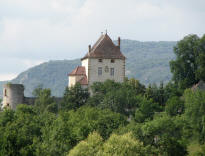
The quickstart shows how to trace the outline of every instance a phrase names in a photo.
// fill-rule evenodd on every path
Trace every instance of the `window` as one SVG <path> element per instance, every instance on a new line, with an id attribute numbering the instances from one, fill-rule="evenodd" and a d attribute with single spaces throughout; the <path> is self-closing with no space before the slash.
<path id="1" fill-rule="evenodd" d="M 113 59 L 111 59 L 111 63 L 114 63 L 116 61 Z"/>
<path id="2" fill-rule="evenodd" d="M 98 59 L 98 62 L 102 62 L 102 59 Z"/>
<path id="3" fill-rule="evenodd" d="M 113 76 L 114 76 L 114 68 L 110 68 L 110 75 Z"/>
<path id="4" fill-rule="evenodd" d="M 102 75 L 102 67 L 98 67 L 98 74 L 99 76 Z"/>

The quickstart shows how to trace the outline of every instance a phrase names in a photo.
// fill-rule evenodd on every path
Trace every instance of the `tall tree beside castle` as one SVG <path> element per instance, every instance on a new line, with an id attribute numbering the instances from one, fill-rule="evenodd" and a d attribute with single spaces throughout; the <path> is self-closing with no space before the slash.
<path id="1" fill-rule="evenodd" d="M 174 51 L 176 55 L 176 60 L 171 61 L 170 64 L 171 71 L 173 74 L 173 79 L 176 84 L 181 88 L 184 89 L 190 87 L 195 84 L 200 80 L 201 80 L 205 81 L 205 75 L 204 77 L 205 71 L 205 35 L 201 38 L 196 35 L 188 35 L 178 42 L 174 49 Z"/>

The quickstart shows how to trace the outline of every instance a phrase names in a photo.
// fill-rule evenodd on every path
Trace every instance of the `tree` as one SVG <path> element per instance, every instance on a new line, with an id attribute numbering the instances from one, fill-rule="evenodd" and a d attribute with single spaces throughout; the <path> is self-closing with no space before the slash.
<path id="1" fill-rule="evenodd" d="M 76 143 L 76 142 L 73 138 L 71 128 L 71 124 L 70 126 L 68 122 L 69 120 L 69 114 L 66 112 L 61 112 L 55 120 L 49 124 L 46 124 L 42 129 L 42 137 L 43 139 L 39 146 L 37 146 L 36 155 L 46 155 L 50 156 L 63 155 L 73 147 Z"/>
<path id="2" fill-rule="evenodd" d="M 70 150 L 77 144 L 81 141 L 87 138 L 89 134 L 95 131 L 101 135 L 103 139 L 107 139 L 113 131 L 119 127 L 119 126 L 123 126 L 127 124 L 126 118 L 120 114 L 112 112 L 109 110 L 102 110 L 90 107 L 84 106 L 76 110 L 62 111 L 58 114 L 57 118 L 53 120 L 53 122 L 46 124 L 42 129 L 42 141 L 38 147 L 37 145 L 37 149 L 36 155 L 47 155 L 51 156 L 60 155 L 65 155 Z"/>
<path id="3" fill-rule="evenodd" d="M 95 82 L 91 87 L 92 91 L 94 95 L 97 94 L 102 94 L 104 95 L 108 92 L 112 91 L 113 89 L 117 89 L 116 90 L 120 88 L 121 87 L 121 83 L 115 82 L 112 80 L 106 80 L 106 81 L 102 83 L 103 82 Z"/>
<path id="4" fill-rule="evenodd" d="M 182 100 L 181 101 L 179 97 L 175 96 L 173 97 L 172 97 L 169 99 L 168 100 L 166 104 L 165 109 L 166 113 L 171 116 L 175 116 L 179 114 L 183 114 L 184 110 L 184 102 Z"/>
<path id="5" fill-rule="evenodd" d="M 173 83 L 174 82 L 169 82 L 164 88 L 164 98 L 165 98 L 164 102 L 166 103 L 168 99 L 175 96 L 179 97 L 183 95 L 183 90 L 178 87 L 177 84 Z"/>
<path id="6" fill-rule="evenodd" d="M 131 88 L 135 90 L 136 94 L 136 95 L 143 94 L 145 93 L 145 89 L 146 89 L 144 85 L 139 82 L 140 81 L 133 78 L 130 79 L 126 79 L 124 83 L 122 84 L 128 89 L 130 89 Z"/>
<path id="7" fill-rule="evenodd" d="M 69 152 L 68 156 L 96 156 L 96 155 L 100 149 L 103 143 L 103 139 L 102 138 L 97 132 L 92 132 L 94 133 L 89 134 L 88 138 L 85 140 L 80 142 Z"/>
<path id="8" fill-rule="evenodd" d="M 41 112 L 46 111 L 48 111 L 56 113 L 58 111 L 58 107 L 54 100 L 54 97 L 51 97 L 51 90 L 49 89 L 39 89 L 36 95 L 37 95 L 37 100 L 36 98 L 35 104 L 36 108 Z"/>
<path id="9" fill-rule="evenodd" d="M 28 155 L 33 156 L 34 154 L 35 149 L 33 145 L 33 140 L 34 138 L 38 138 L 41 134 L 41 127 L 40 123 L 41 123 L 38 116 L 38 113 L 33 107 L 25 105 L 18 105 L 18 106 L 15 112 L 11 110 L 6 110 L 1 114 L 0 127 L 1 132 L 0 135 L 0 155 L 9 155 L 7 156 L 14 155 Z"/>
<path id="10" fill-rule="evenodd" d="M 144 97 L 140 96 L 135 97 L 137 98 L 138 108 L 136 109 L 135 116 L 135 121 L 138 122 L 143 122 L 147 119 L 152 119 L 154 114 L 156 113 L 154 112 L 158 112 L 160 111 L 160 107 L 158 103 L 153 102 L 152 98 L 151 100 L 150 98 L 149 100 Z"/>
<path id="11" fill-rule="evenodd" d="M 142 156 L 150 154 L 143 145 L 144 144 L 134 138 L 132 134 L 133 133 L 125 133 L 127 134 L 120 135 L 112 134 L 109 139 L 105 142 L 102 148 L 98 153 L 97 155 L 102 156 L 134 156 L 132 155 L 138 156 Z"/>
<path id="12" fill-rule="evenodd" d="M 33 90 L 32 95 L 35 97 L 39 97 L 41 93 L 41 92 L 43 89 L 43 85 L 39 85 Z"/>
<path id="13" fill-rule="evenodd" d="M 159 87 L 155 84 L 149 85 L 147 89 L 146 87 L 145 96 L 146 98 L 151 99 L 152 99 L 154 102 L 159 103 L 160 106 L 164 106 L 167 99 L 165 92 L 165 88 L 163 82 L 161 82 Z"/>
<path id="14" fill-rule="evenodd" d="M 127 80 L 127 81 L 121 84 L 122 83 L 117 83 L 113 81 L 109 80 L 108 80 L 103 83 L 96 83 L 92 86 L 93 92 L 93 96 L 89 98 L 87 105 L 94 106 L 104 109 L 109 109 L 115 112 L 117 112 L 128 116 L 134 114 L 134 111 L 137 106 L 136 105 L 136 96 L 144 93 L 144 86 L 140 84 L 138 80 L 131 79 L 131 81 Z"/>
<path id="15" fill-rule="evenodd" d="M 100 106 L 100 108 L 107 109 L 109 109 L 115 112 L 117 112 L 123 114 L 127 114 L 126 111 L 127 105 L 125 95 L 126 97 L 126 91 L 121 89 L 113 91 L 108 92 L 106 95 L 105 95 L 103 100 Z"/>
<path id="16" fill-rule="evenodd" d="M 75 137 L 77 141 L 80 141 L 86 138 L 89 134 L 90 133 L 94 131 L 98 132 L 104 139 L 109 137 L 112 132 L 120 126 L 123 126 L 127 124 L 127 122 L 126 117 L 118 113 L 115 113 L 107 109 L 104 109 L 102 110 L 98 108 L 89 107 L 85 106 L 87 107 L 82 107 L 76 111 L 69 111 L 69 121 L 68 121 L 71 126 L 72 130 L 72 133 Z"/>
<path id="17" fill-rule="evenodd" d="M 205 92 L 201 91 L 193 91 L 189 89 L 187 90 L 186 90 L 184 95 L 185 101 L 185 115 L 190 122 L 193 128 L 198 135 L 199 140 L 202 144 L 203 143 L 205 142 L 205 102 L 204 104 L 205 98 Z"/>
<path id="18" fill-rule="evenodd" d="M 162 113 L 155 115 L 155 116 L 153 120 L 142 123 L 137 123 L 133 121 L 132 121 L 125 127 L 120 127 L 116 132 L 121 135 L 130 132 L 132 132 L 136 140 L 138 140 L 143 143 L 144 147 L 149 147 L 154 155 L 162 155 L 173 156 L 178 155 L 182 156 L 187 154 L 185 141 L 183 136 L 184 132 L 184 128 L 188 125 L 188 122 L 182 118 L 172 118 L 163 113 Z"/>
<path id="19" fill-rule="evenodd" d="M 122 135 L 112 134 L 104 143 L 102 138 L 98 133 L 94 132 L 95 133 L 90 134 L 86 140 L 84 141 L 82 141 L 77 145 L 69 152 L 68 156 L 116 156 L 139 156 L 152 155 L 152 150 L 149 149 L 151 148 L 145 147 L 142 145 L 144 144 L 135 139 L 132 133 L 127 133 Z"/>
<path id="20" fill-rule="evenodd" d="M 204 47 L 205 43 L 205 36 L 204 34 L 199 43 L 199 45 L 200 53 L 198 58 L 197 61 L 198 65 L 197 74 L 197 78 L 201 80 L 205 81 L 205 45 Z"/>
<path id="21" fill-rule="evenodd" d="M 181 88 L 184 89 L 189 87 L 198 82 L 199 80 L 196 75 L 198 67 L 197 60 L 197 59 L 199 55 L 199 48 L 198 44 L 200 40 L 200 38 L 196 35 L 189 35 L 185 37 L 180 41 L 178 42 L 174 49 L 174 51 L 176 55 L 176 60 L 170 61 L 170 66 L 172 74 L 173 72 L 173 76 L 172 78 L 175 83 Z"/>
<path id="22" fill-rule="evenodd" d="M 158 149 L 160 154 L 163 155 L 173 156 L 178 155 L 182 156 L 187 154 L 186 147 L 187 146 L 183 143 L 182 136 L 182 131 L 183 127 L 182 126 L 175 123 L 174 119 L 171 118 L 165 115 L 166 116 L 160 116 L 156 118 L 152 121 L 146 123 L 142 125 L 141 130 L 141 135 L 143 136 L 137 136 L 142 139 L 145 145 L 152 145 Z"/>
<path id="23" fill-rule="evenodd" d="M 83 89 L 79 83 L 78 83 L 73 87 L 69 88 L 67 87 L 64 94 L 62 103 L 61 104 L 61 110 L 65 110 L 76 109 L 86 104 L 87 100 L 89 96 L 89 94 L 88 89 Z"/>

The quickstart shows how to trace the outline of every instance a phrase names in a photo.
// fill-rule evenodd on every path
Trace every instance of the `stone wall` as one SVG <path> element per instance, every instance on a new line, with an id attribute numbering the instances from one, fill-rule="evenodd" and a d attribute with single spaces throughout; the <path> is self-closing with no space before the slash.
<path id="1" fill-rule="evenodd" d="M 19 104 L 23 104 L 24 100 L 24 86 L 20 84 L 6 84 L 5 86 L 4 84 L 3 95 L 3 107 L 10 107 L 12 109 L 16 109 L 16 106 Z"/>
<path id="2" fill-rule="evenodd" d="M 99 59 L 90 58 L 89 60 L 88 73 L 88 78 L 89 86 L 93 84 L 95 82 L 103 82 L 107 80 L 107 79 L 114 80 L 116 82 L 123 82 L 125 77 L 125 60 L 119 59 L 114 59 L 114 63 L 111 62 L 111 59 L 102 59 L 102 62 L 99 62 Z M 98 75 L 98 67 L 102 67 L 102 75 Z M 114 74 L 113 77 L 110 73 L 111 68 L 114 68 Z M 108 70 L 105 69 L 107 68 Z"/>

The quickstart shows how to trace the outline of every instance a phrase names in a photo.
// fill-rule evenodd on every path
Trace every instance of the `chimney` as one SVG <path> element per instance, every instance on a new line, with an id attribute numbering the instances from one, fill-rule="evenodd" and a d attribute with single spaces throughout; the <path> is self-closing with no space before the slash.
<path id="1" fill-rule="evenodd" d="M 89 45 L 88 48 L 89 52 L 88 50 L 89 54 L 91 51 L 91 45 Z"/>
<path id="2" fill-rule="evenodd" d="M 121 41 L 119 36 L 118 39 L 118 45 L 120 49 L 120 43 Z"/>

